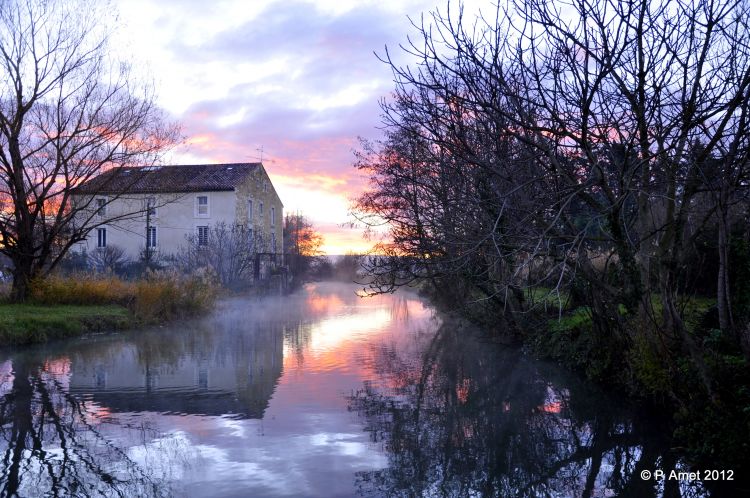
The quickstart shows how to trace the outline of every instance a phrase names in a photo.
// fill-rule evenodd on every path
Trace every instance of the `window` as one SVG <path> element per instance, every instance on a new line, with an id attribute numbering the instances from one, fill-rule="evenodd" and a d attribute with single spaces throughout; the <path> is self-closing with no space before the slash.
<path id="1" fill-rule="evenodd" d="M 208 246 L 209 230 L 209 226 L 197 226 L 197 242 L 199 246 Z"/>
<path id="2" fill-rule="evenodd" d="M 247 204 L 247 213 L 248 223 L 252 225 L 253 217 L 253 201 L 252 199 L 248 199 Z"/>
<path id="3" fill-rule="evenodd" d="M 277 252 L 276 240 L 276 236 L 275 232 L 272 232 L 271 234 L 272 248 L 272 252 L 275 253 Z"/>
<path id="4" fill-rule="evenodd" d="M 106 215 L 106 199 L 102 198 L 97 198 L 96 200 L 97 212 L 98 216 L 102 217 Z"/>
<path id="5" fill-rule="evenodd" d="M 249 228 L 247 233 L 249 245 L 250 248 L 254 247 L 254 232 L 252 228 Z"/>
<path id="6" fill-rule="evenodd" d="M 98 228 L 97 231 L 97 247 L 99 248 L 103 248 L 107 246 L 107 232 L 106 228 Z"/>
<path id="7" fill-rule="evenodd" d="M 262 218 L 263 214 L 263 202 L 260 202 L 259 205 L 259 214 Z"/>
<path id="8" fill-rule="evenodd" d="M 275 207 L 272 207 L 271 210 L 271 227 L 274 227 L 275 225 Z"/>
<path id="9" fill-rule="evenodd" d="M 153 197 L 148 197 L 146 200 L 147 214 L 150 216 L 156 216 L 157 212 L 156 211 L 156 199 Z"/>
<path id="10" fill-rule="evenodd" d="M 103 366 L 99 365 L 95 368 L 95 386 L 100 389 L 106 388 L 107 373 Z"/>
<path id="11" fill-rule="evenodd" d="M 198 371 L 198 387 L 204 389 L 208 389 L 208 377 L 209 373 L 206 366 L 202 365 Z"/>
<path id="12" fill-rule="evenodd" d="M 196 196 L 195 215 L 197 217 L 209 217 L 209 200 L 208 196 L 204 195 Z"/>
<path id="13" fill-rule="evenodd" d="M 157 231 L 156 227 L 150 226 L 147 230 L 147 247 L 150 248 L 156 248 L 157 246 Z"/>

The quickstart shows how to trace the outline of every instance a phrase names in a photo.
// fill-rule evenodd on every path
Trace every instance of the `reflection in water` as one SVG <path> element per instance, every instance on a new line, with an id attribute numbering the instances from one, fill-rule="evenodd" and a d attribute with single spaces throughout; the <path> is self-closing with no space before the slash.
<path id="1" fill-rule="evenodd" d="M 465 330 L 441 324 L 416 296 L 407 293 L 367 299 L 356 298 L 354 286 L 316 284 L 284 299 L 229 299 L 210 317 L 165 327 L 65 341 L 0 357 L 0 496 L 352 496 L 356 494 L 380 496 L 701 496 L 701 487 L 677 488 L 674 481 L 657 489 L 637 477 L 641 469 L 671 468 L 677 465 L 659 437 L 648 433 L 628 411 L 554 368 L 482 342 Z"/>
<path id="2" fill-rule="evenodd" d="M 107 410 L 84 402 L 70 394 L 64 383 L 67 366 L 66 362 L 52 361 L 43 363 L 32 357 L 20 356 L 13 360 L 13 373 L 3 379 L 3 395 L 0 401 L 0 433 L 3 455 L 0 473 L 0 496 L 31 496 L 44 493 L 53 496 L 164 496 L 160 482 L 151 475 L 147 469 L 137 464 L 124 450 L 109 440 Z M 144 438 L 149 437 L 149 428 L 142 426 L 131 430 L 131 436 Z"/>
<path id="3" fill-rule="evenodd" d="M 590 496 L 653 497 L 706 496 L 701 484 L 679 486 L 677 481 L 666 481 L 662 489 L 639 477 L 642 470 L 678 468 L 678 463 L 656 434 L 650 433 L 622 405 L 545 364 L 527 360 L 515 352 L 483 343 L 468 332 L 446 324 L 422 347 L 418 362 L 397 348 L 381 346 L 377 351 L 377 380 L 369 381 L 350 397 L 350 408 L 361 416 L 373 442 L 379 442 L 388 455 L 388 467 L 357 473 L 358 493 L 367 496 L 442 497 L 485 496 Z"/>
<path id="4" fill-rule="evenodd" d="M 282 369 L 283 336 L 278 324 L 255 323 L 243 329 L 241 317 L 237 314 L 221 321 L 215 320 L 184 324 L 179 334 L 169 334 L 162 331 L 151 331 L 123 341 L 87 344 L 79 347 L 72 356 L 70 391 L 76 394 L 90 394 L 89 398 L 115 412 L 153 412 L 183 414 L 217 415 L 232 414 L 238 417 L 262 418 Z"/>

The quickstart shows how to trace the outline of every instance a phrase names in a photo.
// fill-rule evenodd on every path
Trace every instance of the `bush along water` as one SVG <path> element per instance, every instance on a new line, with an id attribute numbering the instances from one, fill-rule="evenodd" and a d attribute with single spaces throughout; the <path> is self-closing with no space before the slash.
<path id="1" fill-rule="evenodd" d="M 53 276 L 34 282 L 32 290 L 32 301 L 39 304 L 52 305 L 100 305 L 109 304 L 120 305 L 128 308 L 138 322 L 145 324 L 194 315 L 211 309 L 218 295 L 218 286 L 215 278 L 210 271 L 200 269 L 188 275 L 169 270 L 147 271 L 140 280 L 128 281 L 112 275 L 80 275 L 67 277 Z"/>
<path id="2" fill-rule="evenodd" d="M 525 335 L 525 342 L 536 355 L 553 359 L 597 382 L 611 386 L 639 400 L 649 409 L 668 418 L 667 426 L 672 433 L 674 449 L 695 469 L 730 469 L 734 471 L 735 483 L 705 483 L 712 489 L 727 485 L 736 486 L 737 480 L 744 480 L 750 453 L 750 367 L 734 335 L 711 327 L 716 311 L 709 301 L 693 298 L 686 303 L 687 315 L 693 314 L 694 319 L 685 321 L 696 344 L 696 353 L 678 344 L 668 344 L 669 354 L 659 353 L 665 345 L 653 344 L 649 338 L 657 335 L 642 332 L 650 328 L 658 327 L 660 323 L 645 323 L 623 311 L 622 321 L 633 332 L 620 341 L 616 335 L 597 330 L 594 313 L 586 306 L 565 311 L 561 317 L 548 317 L 547 325 Z"/>
<path id="3" fill-rule="evenodd" d="M 192 316 L 208 311 L 213 307 L 219 291 L 216 278 L 210 271 L 199 270 L 188 274 L 181 274 L 174 271 L 149 271 L 139 280 L 129 281 L 110 274 L 104 275 L 83 274 L 67 276 L 54 275 L 33 282 L 30 301 L 22 304 L 0 304 L 0 345 L 26 344 L 79 335 L 83 333 L 121 329 L 142 325 L 158 323 L 174 319 Z"/>

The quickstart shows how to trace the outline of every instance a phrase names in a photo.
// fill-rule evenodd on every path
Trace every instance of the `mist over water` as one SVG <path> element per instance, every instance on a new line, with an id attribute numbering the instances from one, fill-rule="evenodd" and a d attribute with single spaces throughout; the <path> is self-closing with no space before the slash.
<path id="1" fill-rule="evenodd" d="M 0 354 L 0 495 L 39 496 L 404 496 L 704 496 L 703 486 L 640 480 L 641 470 L 681 468 L 657 430 L 643 423 L 627 405 L 549 364 L 533 361 L 512 350 L 493 344 L 465 325 L 440 318 L 416 295 L 406 292 L 364 299 L 355 295 L 356 285 L 325 283 L 311 284 L 291 296 L 259 299 L 237 298 L 224 301 L 209 317 L 125 333 L 95 336 Z"/>

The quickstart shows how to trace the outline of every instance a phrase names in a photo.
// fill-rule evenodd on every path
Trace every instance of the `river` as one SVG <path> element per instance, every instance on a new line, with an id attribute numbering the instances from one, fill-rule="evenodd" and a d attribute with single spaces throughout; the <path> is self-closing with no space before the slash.
<path id="1" fill-rule="evenodd" d="M 225 299 L 209 317 L 123 333 L 97 335 L 25 349 L 0 351 L 0 496 L 191 496 L 195 497 L 508 496 L 582 496 L 695 497 L 708 495 L 700 481 L 642 479 L 645 472 L 683 470 L 663 434 L 628 404 L 551 364 L 530 359 L 515 349 L 501 346 L 464 324 L 440 318 L 419 296 L 406 292 L 368 298 L 356 297 L 354 285 L 318 282 L 284 298 Z"/>

